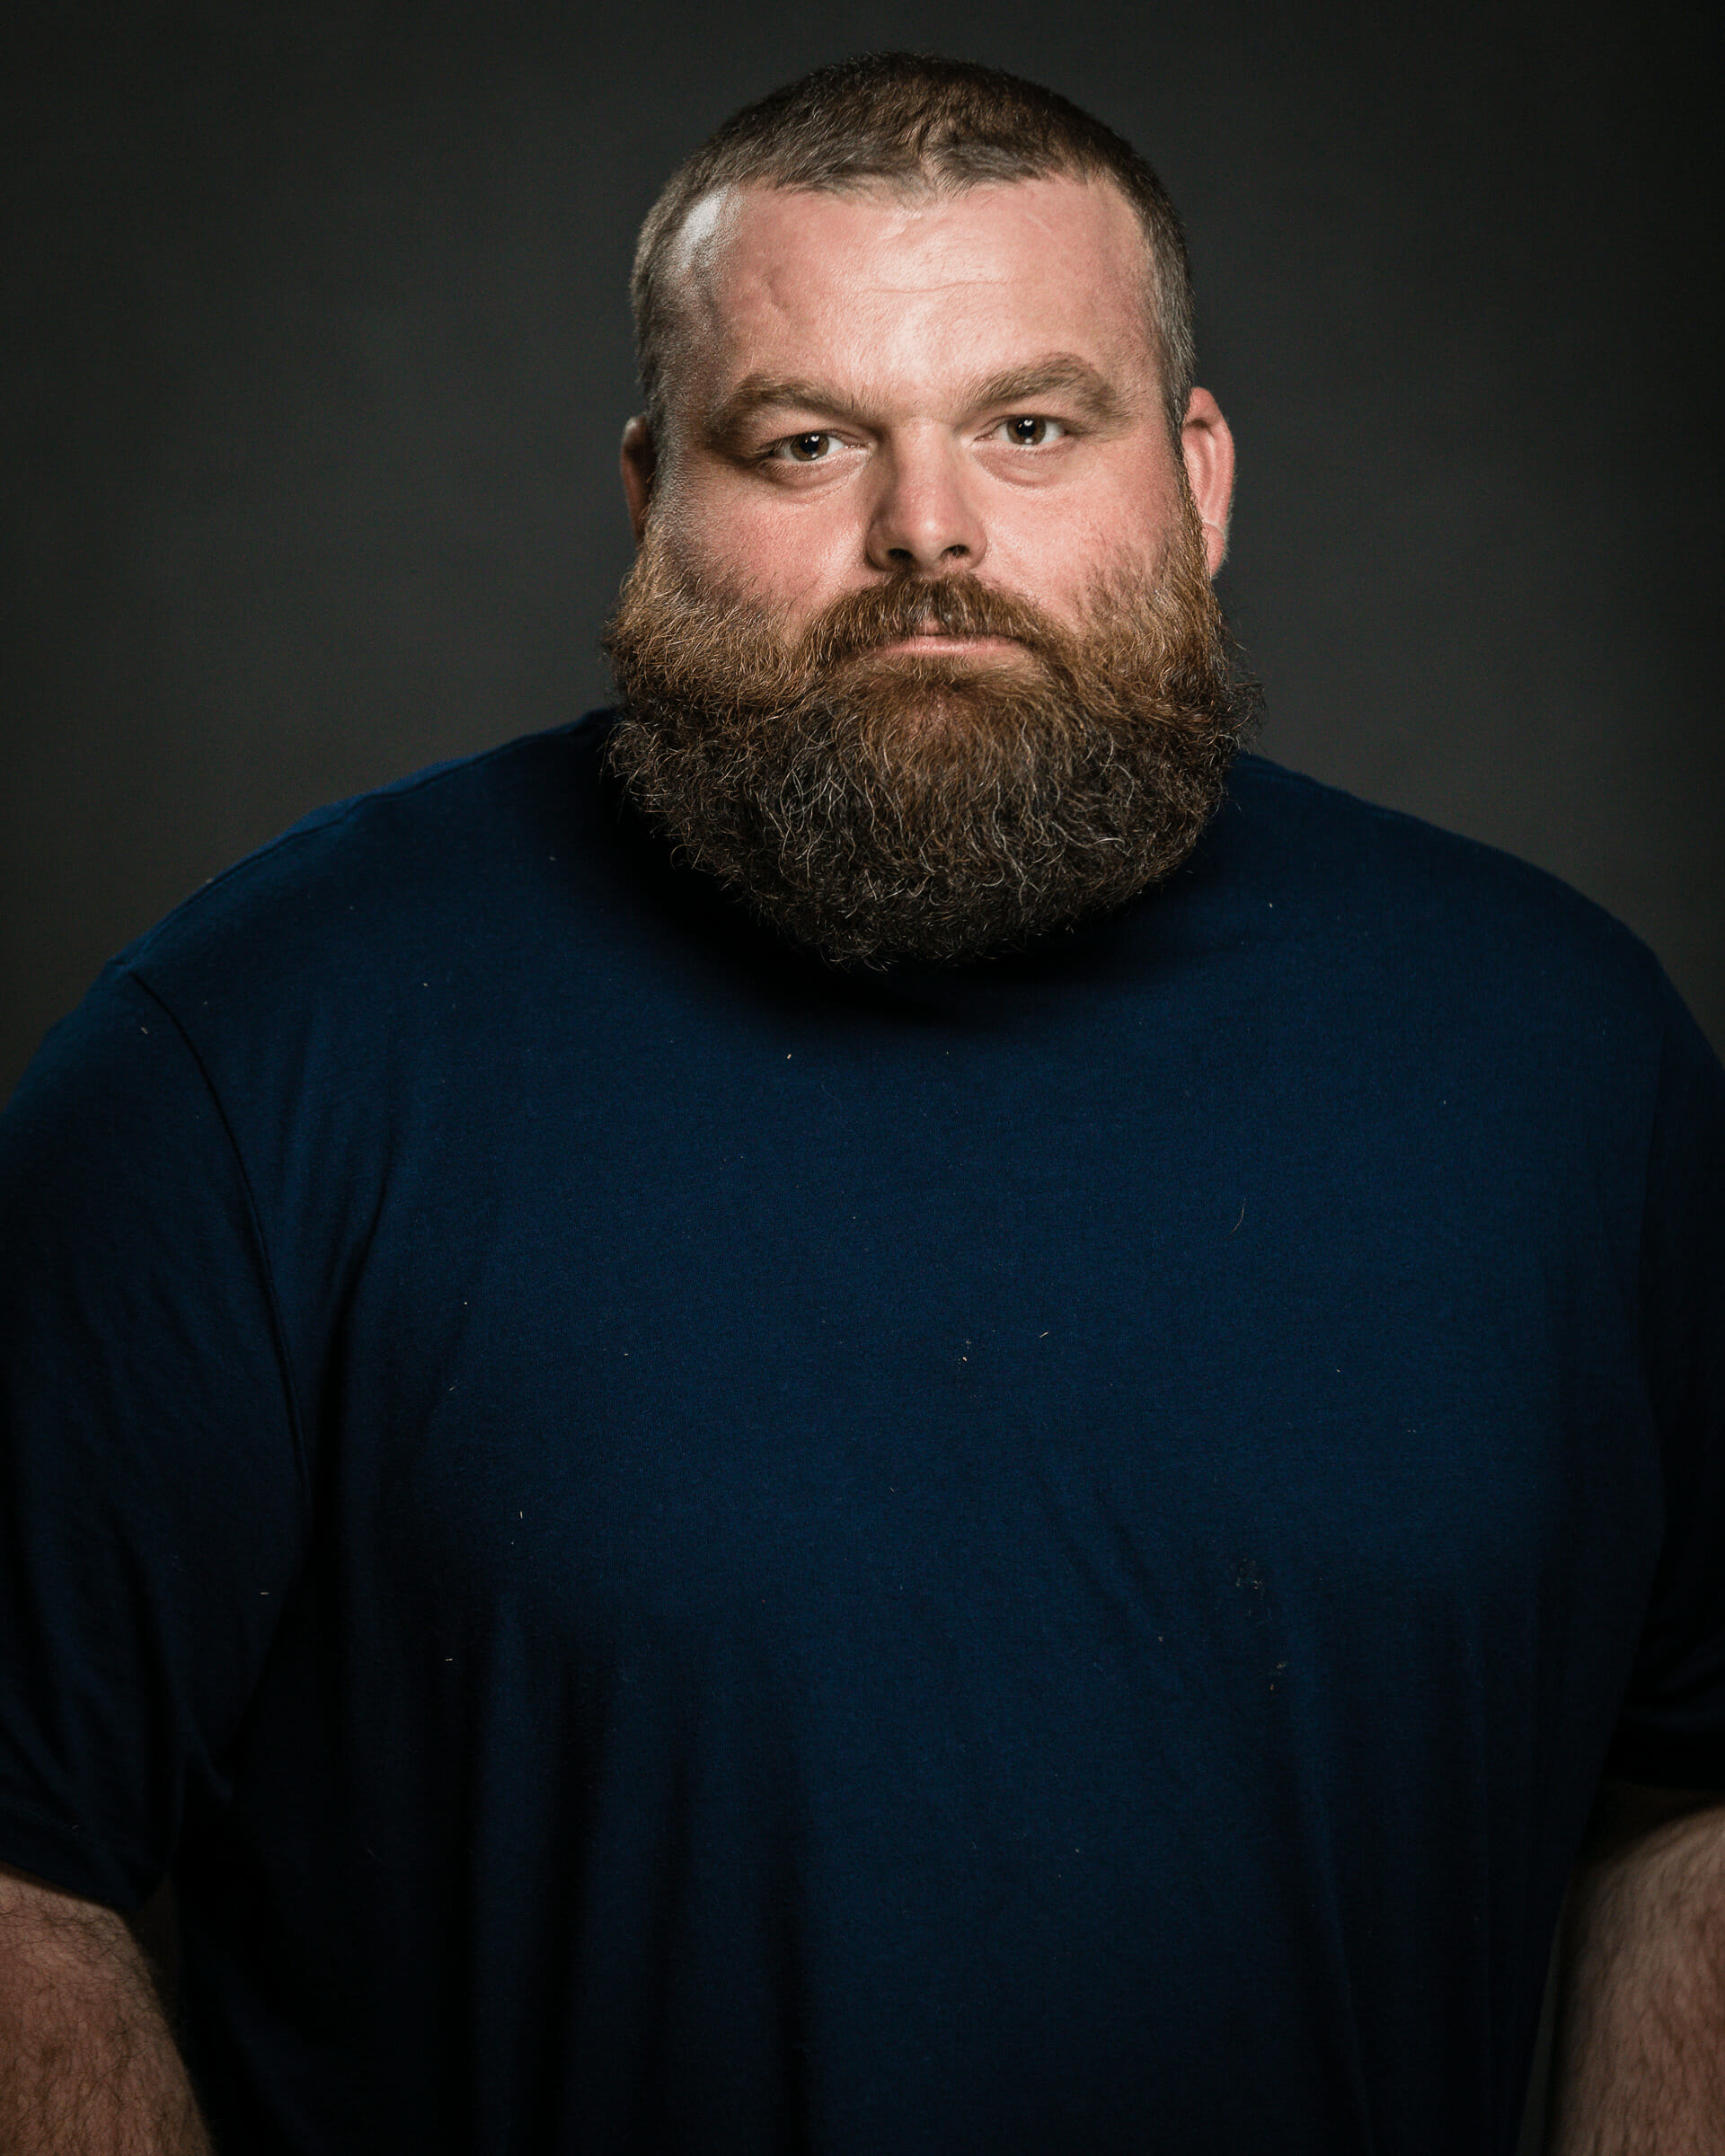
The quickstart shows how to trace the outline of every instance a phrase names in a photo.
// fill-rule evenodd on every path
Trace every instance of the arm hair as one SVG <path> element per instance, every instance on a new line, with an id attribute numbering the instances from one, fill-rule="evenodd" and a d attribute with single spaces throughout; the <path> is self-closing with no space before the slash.
<path id="1" fill-rule="evenodd" d="M 144 1957 L 120 1914 L 0 1864 L 0 2151 L 16 2156 L 212 2156 L 209 2142 Z"/>
<path id="2" fill-rule="evenodd" d="M 1725 2148 L 1725 1805 L 1717 1797 L 1606 1785 L 1571 1886 L 1565 1922 L 1547 2151 L 1550 2156 L 1715 2156 Z"/>

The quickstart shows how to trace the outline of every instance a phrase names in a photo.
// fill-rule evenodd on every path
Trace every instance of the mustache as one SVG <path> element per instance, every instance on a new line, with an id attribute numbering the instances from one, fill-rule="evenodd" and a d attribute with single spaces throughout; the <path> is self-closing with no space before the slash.
<path id="1" fill-rule="evenodd" d="M 799 639 L 799 656 L 808 667 L 827 667 L 917 634 L 937 632 L 957 637 L 995 637 L 1015 641 L 1045 657 L 1066 641 L 1060 629 L 1031 603 L 987 585 L 971 571 L 954 571 L 934 579 L 913 572 L 884 584 L 844 594 L 821 611 Z"/>

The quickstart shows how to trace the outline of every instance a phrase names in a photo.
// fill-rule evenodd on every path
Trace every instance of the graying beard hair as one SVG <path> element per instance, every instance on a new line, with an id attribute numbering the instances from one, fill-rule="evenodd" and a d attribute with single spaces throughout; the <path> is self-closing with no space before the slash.
<path id="1" fill-rule="evenodd" d="M 969 576 L 901 581 L 842 598 L 800 641 L 783 638 L 756 606 L 689 591 L 650 542 L 632 573 L 606 641 L 625 705 L 606 753 L 628 795 L 685 860 L 712 876 L 772 926 L 834 962 L 878 964 L 897 956 L 950 965 L 1013 947 L 1124 901 L 1164 879 L 1186 858 L 1216 805 L 1252 706 L 1252 691 L 1234 680 L 1229 641 L 1190 530 L 1154 578 L 1098 593 L 1087 630 L 1077 636 Z M 909 658 L 867 665 L 868 650 L 933 614 L 949 630 L 1016 635 L 1040 660 L 1035 670 Z"/>

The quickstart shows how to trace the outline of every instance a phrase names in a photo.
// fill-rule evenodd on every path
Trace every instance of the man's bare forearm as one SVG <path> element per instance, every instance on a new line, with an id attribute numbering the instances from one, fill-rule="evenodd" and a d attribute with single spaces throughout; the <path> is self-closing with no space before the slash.
<path id="1" fill-rule="evenodd" d="M 11 2156 L 209 2156 L 210 2144 L 142 1955 L 119 1915 L 0 1868 L 0 2150 Z"/>
<path id="2" fill-rule="evenodd" d="M 1632 1806 L 1620 1806 L 1574 1875 L 1567 1919 L 1548 2147 L 1551 2156 L 1717 2156 L 1725 2147 L 1725 1808 L 1714 1804 L 1655 1825 L 1634 1819 Z"/>

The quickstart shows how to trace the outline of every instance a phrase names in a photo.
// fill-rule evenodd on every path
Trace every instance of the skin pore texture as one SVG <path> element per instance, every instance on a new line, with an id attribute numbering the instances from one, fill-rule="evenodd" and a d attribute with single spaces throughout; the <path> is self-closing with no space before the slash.
<path id="1" fill-rule="evenodd" d="M 655 492 L 679 567 L 698 583 L 783 604 L 793 626 L 831 598 L 908 567 L 936 575 L 957 563 L 1075 625 L 1092 581 L 1128 552 L 1154 557 L 1180 517 L 1182 462 L 1206 535 L 1207 568 L 1220 566 L 1233 481 L 1233 440 L 1212 397 L 1195 391 L 1177 454 L 1163 420 L 1146 299 L 1145 243 L 1134 213 L 1112 187 L 1056 177 L 909 199 L 875 185 L 840 196 L 753 188 L 729 190 L 695 210 L 682 237 L 685 296 L 667 442 L 650 443 L 639 424 L 625 437 L 624 478 L 638 535 Z M 1027 418 L 1049 422 L 1039 439 L 1013 425 Z"/>
<path id="2" fill-rule="evenodd" d="M 1179 445 L 1170 439 L 1148 317 L 1148 262 L 1137 218 L 1112 187 L 1055 178 L 908 198 L 877 186 L 842 195 L 733 188 L 698 206 L 680 240 L 685 296 L 674 349 L 668 440 L 631 425 L 623 461 L 641 552 L 607 642 L 627 711 L 610 752 L 632 796 L 679 848 L 791 936 L 836 959 L 973 958 L 1119 903 L 1175 869 L 1213 812 L 1248 714 L 1208 577 L 1221 558 L 1232 476 L 1232 442 L 1213 399 L 1195 392 Z"/>

